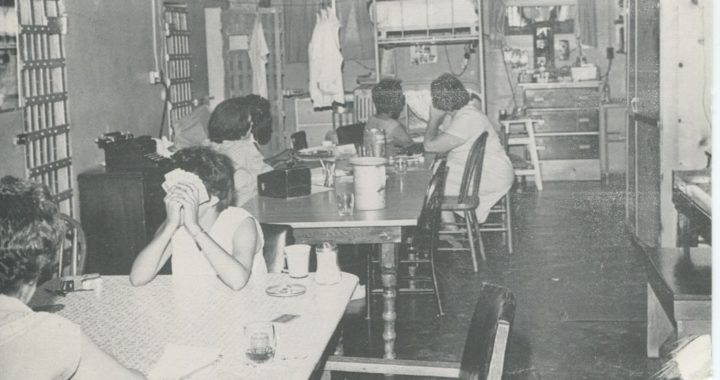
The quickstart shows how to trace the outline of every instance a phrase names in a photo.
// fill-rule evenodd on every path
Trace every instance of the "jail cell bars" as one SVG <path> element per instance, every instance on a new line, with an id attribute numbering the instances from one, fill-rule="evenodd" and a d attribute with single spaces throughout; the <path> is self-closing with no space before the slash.
<path id="1" fill-rule="evenodd" d="M 165 68 L 167 91 L 167 104 L 168 120 L 171 134 L 176 122 L 191 113 L 193 108 L 192 95 L 192 79 L 191 68 L 190 39 L 191 33 L 188 23 L 188 11 L 185 6 L 165 4 L 163 9 L 165 32 L 165 42 L 164 46 Z"/>
<path id="2" fill-rule="evenodd" d="M 73 183 L 70 130 L 68 115 L 66 64 L 64 46 L 64 35 L 66 28 L 64 0 L 16 0 L 18 23 L 18 66 L 20 85 L 20 103 L 23 110 L 23 133 L 16 137 L 16 142 L 25 147 L 25 159 L 26 175 L 28 179 L 41 182 L 51 189 L 62 211 L 73 216 Z"/>

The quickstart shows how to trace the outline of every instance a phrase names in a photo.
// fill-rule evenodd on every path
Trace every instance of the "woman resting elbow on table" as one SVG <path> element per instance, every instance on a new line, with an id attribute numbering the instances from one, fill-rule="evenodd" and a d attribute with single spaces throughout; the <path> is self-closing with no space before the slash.
<path id="1" fill-rule="evenodd" d="M 0 379 L 144 379 L 143 375 L 136 371 L 125 368 L 112 357 L 103 351 L 83 333 L 79 326 L 57 315 L 43 312 L 34 312 L 26 305 L 35 293 L 37 286 L 46 280 L 57 264 L 53 264 L 58 246 L 62 241 L 64 231 L 57 213 L 57 207 L 45 186 L 8 176 L 0 179 Z"/>
<path id="2" fill-rule="evenodd" d="M 232 289 L 239 290 L 245 286 L 251 275 L 268 273 L 262 253 L 264 242 L 262 232 L 256 219 L 242 208 L 231 206 L 234 192 L 233 167 L 231 160 L 207 147 L 192 147 L 183 149 L 174 154 L 173 159 L 179 168 L 198 176 L 207 190 L 210 200 L 199 205 L 199 188 L 191 183 L 179 183 L 170 188 L 164 200 L 167 216 L 150 243 L 139 253 L 132 266 L 130 280 L 133 285 L 140 286 L 152 281 L 171 256 L 173 275 L 197 275 L 216 276 Z"/>
<path id="3" fill-rule="evenodd" d="M 485 221 L 491 208 L 510 190 L 514 181 L 514 173 L 512 165 L 489 119 L 474 105 L 470 101 L 470 95 L 460 80 L 449 74 L 444 74 L 432 82 L 431 87 L 432 104 L 424 141 L 424 147 L 427 152 L 447 153 L 447 165 L 449 169 L 445 189 L 445 195 L 458 196 L 466 161 L 476 139 L 484 132 L 488 132 L 479 191 L 479 204 L 476 211 L 479 224 Z M 443 222 L 455 222 L 452 212 L 443 213 Z M 450 122 L 443 125 L 443 121 L 447 116 Z"/>

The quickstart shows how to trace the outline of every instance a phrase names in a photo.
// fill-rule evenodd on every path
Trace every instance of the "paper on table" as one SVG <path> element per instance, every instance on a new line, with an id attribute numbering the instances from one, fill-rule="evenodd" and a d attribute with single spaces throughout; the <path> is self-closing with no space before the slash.
<path id="1" fill-rule="evenodd" d="M 212 347 L 199 347 L 179 345 L 170 343 L 165 348 L 161 357 L 148 374 L 148 378 L 152 380 L 179 379 L 211 364 L 221 358 L 220 350 Z"/>

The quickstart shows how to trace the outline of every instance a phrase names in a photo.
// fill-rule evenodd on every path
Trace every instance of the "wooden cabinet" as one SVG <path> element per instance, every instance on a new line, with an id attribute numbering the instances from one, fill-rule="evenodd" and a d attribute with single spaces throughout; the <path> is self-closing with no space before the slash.
<path id="1" fill-rule="evenodd" d="M 604 150 L 601 144 L 600 111 L 601 97 L 599 82 L 595 81 L 586 82 L 536 83 L 522 83 L 518 85 L 523 92 L 523 100 L 527 116 L 534 119 L 544 120 L 544 124 L 536 126 L 536 137 L 543 179 L 547 181 L 560 180 L 601 180 L 601 166 Z"/>
<path id="2" fill-rule="evenodd" d="M 135 171 L 107 172 L 101 168 L 97 168 L 78 175 L 81 221 L 86 235 L 88 248 L 85 272 L 90 273 L 98 273 L 106 275 L 125 275 L 129 274 L 134 258 L 153 236 L 155 231 L 165 218 L 165 213 L 163 199 L 165 194 L 161 187 L 164 177 L 160 171 Z"/>

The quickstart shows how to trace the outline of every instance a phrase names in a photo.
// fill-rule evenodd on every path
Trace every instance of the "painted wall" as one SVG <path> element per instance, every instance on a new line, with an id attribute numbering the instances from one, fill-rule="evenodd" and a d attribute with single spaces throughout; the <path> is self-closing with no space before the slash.
<path id="1" fill-rule="evenodd" d="M 24 177 L 24 151 L 22 146 L 15 146 L 14 143 L 15 136 L 23 131 L 21 115 L 23 114 L 19 110 L 0 113 L 0 176 L 11 175 L 20 177 Z"/>

